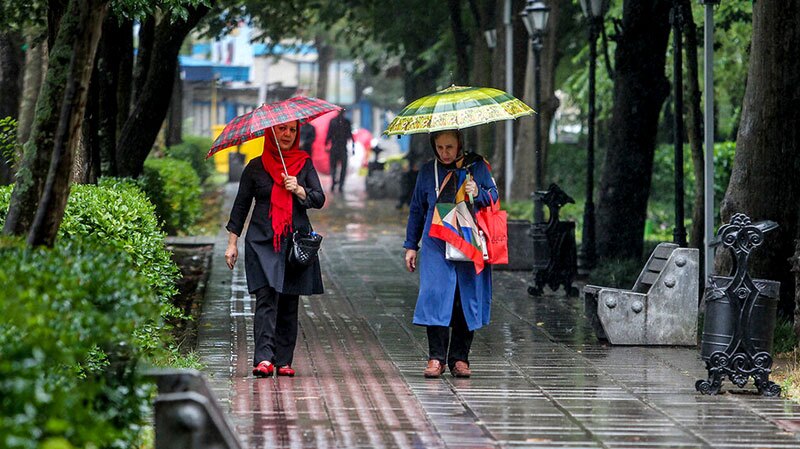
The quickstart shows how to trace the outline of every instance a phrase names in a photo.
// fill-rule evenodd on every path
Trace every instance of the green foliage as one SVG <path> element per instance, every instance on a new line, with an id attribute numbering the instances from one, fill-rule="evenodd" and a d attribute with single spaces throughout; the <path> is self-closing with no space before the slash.
<path id="1" fill-rule="evenodd" d="M 596 268 L 591 272 L 587 283 L 607 287 L 628 289 L 632 287 L 642 269 L 642 262 L 636 259 L 603 259 L 597 262 Z"/>
<path id="2" fill-rule="evenodd" d="M 201 136 L 188 136 L 184 138 L 182 143 L 165 149 L 165 153 L 168 157 L 190 163 L 202 183 L 210 176 L 213 170 L 213 161 L 205 158 L 208 151 L 212 144 L 212 139 Z"/>
<path id="3" fill-rule="evenodd" d="M 585 196 L 586 176 L 587 165 L 586 160 L 586 144 L 553 143 L 548 146 L 547 177 L 546 184 L 557 183 L 565 192 L 576 200 Z M 599 181 L 599 164 L 604 154 L 596 148 L 595 153 L 595 182 Z"/>
<path id="4" fill-rule="evenodd" d="M 20 32 L 23 30 L 30 30 L 31 27 L 45 27 L 47 15 L 46 15 L 48 3 L 42 0 L 22 0 L 18 1 L 6 1 L 0 2 L 0 30 Z"/>
<path id="5" fill-rule="evenodd" d="M 161 230 L 154 214 L 154 207 L 134 181 L 109 178 L 103 178 L 98 185 L 76 185 L 72 186 L 63 221 L 59 231 L 58 243 L 76 241 L 103 246 L 110 250 L 122 253 L 145 278 L 165 309 L 171 308 L 169 301 L 177 290 L 175 284 L 179 272 L 164 245 L 164 234 Z M 11 186 L 0 187 L 0 224 L 5 221 L 10 196 Z M 170 314 L 165 310 L 163 314 Z"/>
<path id="6" fill-rule="evenodd" d="M 163 221 L 164 230 L 171 235 L 186 231 L 200 217 L 200 179 L 194 171 L 190 163 L 170 158 L 150 159 L 145 161 L 143 174 L 140 179 L 141 186 L 154 205 L 157 216 Z"/>
<path id="7" fill-rule="evenodd" d="M 17 154 L 17 136 L 18 122 L 11 117 L 6 117 L 4 118 L 0 118 L 0 156 L 7 164 L 12 165 L 16 164 Z"/>
<path id="8" fill-rule="evenodd" d="M 798 338 L 794 331 L 794 329 L 792 321 L 786 318 L 778 317 L 773 338 L 773 354 L 778 354 L 792 351 L 798 344 Z"/>
<path id="9" fill-rule="evenodd" d="M 0 324 L 0 446 L 11 449 L 32 449 L 46 447 L 115 448 L 136 447 L 140 431 L 145 421 L 150 389 L 135 373 L 141 353 L 133 331 L 146 322 L 154 322 L 158 317 L 158 304 L 146 279 L 139 274 L 126 255 L 108 246 L 79 245 L 63 238 L 54 249 L 31 249 L 18 242 L 6 240 L 0 243 L 0 300 L 3 305 Z"/>
<path id="10" fill-rule="evenodd" d="M 657 145 L 654 157 L 650 199 L 649 198 L 648 219 L 652 225 L 653 238 L 660 239 L 671 239 L 671 234 L 674 223 L 674 147 L 670 144 Z M 714 145 L 714 184 L 715 216 L 719 216 L 719 209 L 729 182 L 735 154 L 735 142 L 721 142 Z M 684 181 L 686 217 L 690 219 L 693 212 L 693 199 L 697 193 L 695 189 L 695 179 L 689 146 L 684 144 Z"/>

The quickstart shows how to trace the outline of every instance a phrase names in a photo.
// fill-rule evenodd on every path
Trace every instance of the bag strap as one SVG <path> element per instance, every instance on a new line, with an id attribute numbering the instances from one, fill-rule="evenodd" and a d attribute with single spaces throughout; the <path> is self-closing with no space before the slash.
<path id="1" fill-rule="evenodd" d="M 439 180 L 438 173 L 438 160 L 434 158 L 434 165 L 435 185 L 435 191 L 437 200 L 440 192 Z"/>

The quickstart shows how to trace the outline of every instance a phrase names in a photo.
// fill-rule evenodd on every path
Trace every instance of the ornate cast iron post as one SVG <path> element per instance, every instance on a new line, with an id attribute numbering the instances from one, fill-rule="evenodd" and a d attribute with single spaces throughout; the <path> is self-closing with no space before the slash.
<path id="1" fill-rule="evenodd" d="M 781 391 L 780 386 L 768 380 L 772 364 L 770 352 L 774 329 L 779 283 L 775 281 L 752 279 L 748 272 L 748 260 L 752 251 L 763 243 L 764 232 L 777 228 L 776 222 L 765 221 L 754 224 L 745 214 L 735 214 L 730 222 L 719 229 L 714 245 L 721 244 L 730 250 L 734 263 L 734 271 L 730 277 L 713 276 L 706 291 L 706 312 L 701 353 L 708 371 L 708 379 L 696 381 L 696 389 L 703 394 L 717 394 L 726 375 L 734 384 L 741 388 L 753 377 L 755 386 L 763 396 L 778 396 Z"/>

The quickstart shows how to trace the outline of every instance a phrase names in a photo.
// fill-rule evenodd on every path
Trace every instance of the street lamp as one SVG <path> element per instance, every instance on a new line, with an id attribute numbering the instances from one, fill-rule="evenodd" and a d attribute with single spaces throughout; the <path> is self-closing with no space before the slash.
<path id="1" fill-rule="evenodd" d="M 714 90 L 713 81 L 714 77 L 713 62 L 713 34 L 714 28 L 713 7 L 719 4 L 721 0 L 699 0 L 705 7 L 704 34 L 704 130 L 705 134 L 704 138 L 705 150 L 704 179 L 705 192 L 704 199 L 704 218 L 705 222 L 704 231 L 704 277 L 708 280 L 713 272 L 714 264 L 714 248 L 710 245 L 714 235 L 714 223 L 715 219 L 714 208 Z"/>
<path id="2" fill-rule="evenodd" d="M 684 138 L 683 125 L 683 92 L 682 69 L 682 39 L 683 15 L 680 0 L 673 0 L 670 18 L 673 36 L 673 59 L 674 105 L 674 152 L 675 204 L 675 227 L 673 233 L 673 242 L 682 247 L 687 246 L 686 231 L 684 224 L 684 195 L 683 142 Z"/>
<path id="3" fill-rule="evenodd" d="M 595 86 L 596 58 L 597 54 L 596 43 L 603 20 L 609 5 L 609 0 L 581 0 L 580 4 L 589 26 L 589 78 L 588 82 L 589 94 L 589 106 L 588 113 L 586 167 L 587 165 L 586 184 L 586 196 L 583 221 L 583 235 L 580 256 L 583 268 L 590 269 L 594 267 L 596 262 L 595 239 L 595 213 L 593 199 L 595 157 L 594 156 L 595 126 L 595 104 L 596 90 Z"/>
<path id="4" fill-rule="evenodd" d="M 534 58 L 534 68 L 535 104 L 537 112 L 535 118 L 535 191 L 542 191 L 542 168 L 541 149 L 542 145 L 541 114 L 541 85 L 540 74 L 541 68 L 540 53 L 543 46 L 543 37 L 549 15 L 550 9 L 542 1 L 528 0 L 526 7 L 520 15 L 530 37 Z M 542 222 L 543 218 L 542 203 L 534 198 L 534 224 Z"/>

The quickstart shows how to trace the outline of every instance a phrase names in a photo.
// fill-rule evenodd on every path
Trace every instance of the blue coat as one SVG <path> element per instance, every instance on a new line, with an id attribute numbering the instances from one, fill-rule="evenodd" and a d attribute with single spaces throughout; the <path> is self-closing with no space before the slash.
<path id="1" fill-rule="evenodd" d="M 475 330 L 489 323 L 492 292 L 491 266 L 487 264 L 480 274 L 476 274 L 473 262 L 453 262 L 445 259 L 445 241 L 428 236 L 436 200 L 434 166 L 435 162 L 431 161 L 421 166 L 411 202 L 404 248 L 418 250 L 421 238 L 421 248 L 417 264 L 420 275 L 420 289 L 412 323 L 419 325 L 450 326 L 457 285 L 459 290 L 465 318 L 469 329 Z M 478 208 L 488 207 L 498 196 L 497 189 L 487 165 L 482 159 L 464 168 L 471 173 L 481 193 L 474 198 L 475 204 Z M 449 171 L 439 163 L 439 182 L 441 183 Z"/>

